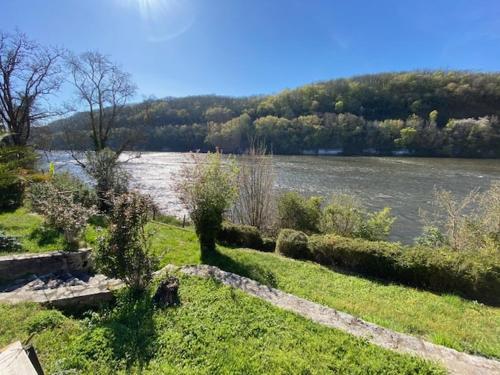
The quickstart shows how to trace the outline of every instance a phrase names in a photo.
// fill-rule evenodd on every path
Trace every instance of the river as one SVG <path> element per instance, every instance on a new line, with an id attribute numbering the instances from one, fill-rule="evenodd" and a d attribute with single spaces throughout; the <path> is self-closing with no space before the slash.
<path id="1" fill-rule="evenodd" d="M 487 189 L 493 180 L 500 180 L 500 160 L 455 159 L 437 158 L 389 157 L 296 156 L 272 156 L 276 175 L 275 192 L 294 190 L 307 195 L 318 195 L 327 198 L 335 193 L 342 192 L 357 195 L 367 208 L 375 210 L 387 206 L 392 208 L 392 214 L 397 217 L 390 239 L 409 243 L 422 232 L 419 217 L 419 208 L 428 209 L 433 196 L 434 188 L 448 189 L 461 198 L 475 188 Z M 182 217 L 185 213 L 174 190 L 175 182 L 183 165 L 190 162 L 189 154 L 183 153 L 156 152 L 144 152 L 137 158 L 133 158 L 126 163 L 126 168 L 131 175 L 133 187 L 151 195 L 162 210 L 170 214 Z M 66 152 L 54 152 L 47 157 L 54 162 L 57 170 L 68 170 L 82 177 L 82 171 Z M 131 154 L 125 154 L 122 158 L 130 158 Z"/>

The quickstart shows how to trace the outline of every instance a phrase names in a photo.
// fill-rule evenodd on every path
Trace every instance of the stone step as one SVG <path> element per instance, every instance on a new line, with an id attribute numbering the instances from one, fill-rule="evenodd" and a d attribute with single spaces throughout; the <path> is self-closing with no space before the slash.
<path id="1" fill-rule="evenodd" d="M 88 272 L 92 269 L 91 258 L 91 249 L 81 249 L 77 251 L 59 251 L 35 254 L 30 253 L 26 253 L 4 256 L 0 256 L 0 284 L 4 284 L 10 282 L 20 279 L 28 275 L 40 275 L 57 272 L 73 272 L 75 271 Z"/>

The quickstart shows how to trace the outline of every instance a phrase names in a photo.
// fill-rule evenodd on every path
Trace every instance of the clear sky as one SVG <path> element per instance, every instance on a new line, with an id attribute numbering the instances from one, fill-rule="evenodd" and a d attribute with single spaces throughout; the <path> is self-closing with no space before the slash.
<path id="1" fill-rule="evenodd" d="M 17 28 L 42 43 L 63 46 L 76 52 L 95 50 L 108 54 L 126 70 L 132 74 L 141 95 L 180 96 L 195 94 L 248 95 L 273 93 L 315 81 L 374 72 L 435 68 L 446 69 L 467 69 L 479 71 L 500 71 L 500 0 L 262 0 L 0 0 L 0 29 L 7 31 Z"/>

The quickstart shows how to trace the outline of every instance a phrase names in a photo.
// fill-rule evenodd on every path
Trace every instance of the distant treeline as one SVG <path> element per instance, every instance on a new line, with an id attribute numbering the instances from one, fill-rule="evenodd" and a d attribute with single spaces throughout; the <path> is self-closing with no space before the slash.
<path id="1" fill-rule="evenodd" d="M 121 116 L 119 128 L 113 136 L 118 140 L 133 130 L 139 131 L 132 148 L 144 150 L 168 150 L 172 151 L 209 150 L 218 147 L 227 152 L 244 152 L 251 142 L 264 143 L 273 153 L 294 154 L 324 152 L 341 152 L 345 154 L 378 154 L 407 153 L 416 155 L 478 157 L 500 157 L 500 74 L 447 71 L 418 72 L 377 74 L 317 83 L 269 96 L 236 98 L 211 95 L 151 100 L 128 106 Z M 71 147 L 85 148 L 89 137 L 83 131 L 87 117 L 81 113 L 66 119 L 59 120 L 38 131 L 39 135 L 50 135 L 52 147 L 56 149 L 69 148 L 68 141 L 73 140 Z"/>

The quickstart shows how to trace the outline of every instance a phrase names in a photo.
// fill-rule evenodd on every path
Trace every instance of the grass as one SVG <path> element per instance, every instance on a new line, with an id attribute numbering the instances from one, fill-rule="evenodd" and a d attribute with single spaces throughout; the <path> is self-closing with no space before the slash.
<path id="1" fill-rule="evenodd" d="M 160 310 L 152 310 L 149 296 L 135 301 L 123 293 L 119 298 L 117 306 L 111 310 L 93 314 L 85 319 L 78 319 L 31 304 L 12 306 L 0 305 L 0 313 L 3 319 L 0 329 L 0 347 L 16 339 L 25 339 L 32 332 L 36 332 L 33 341 L 45 370 L 48 374 L 64 372 L 94 374 L 134 373 L 153 374 L 228 374 L 233 373 L 312 374 L 335 373 L 364 374 L 442 374 L 443 370 L 425 361 L 385 350 L 334 329 L 327 328 L 210 280 L 181 276 L 180 299 L 182 303 L 179 307 Z"/>
<path id="2" fill-rule="evenodd" d="M 423 337 L 432 342 L 467 352 L 500 359 L 500 309 L 484 305 L 452 295 L 439 295 L 396 284 L 391 284 L 334 271 L 314 263 L 298 261 L 267 253 L 250 250 L 219 247 L 219 254 L 204 261 L 228 270 L 246 276 L 293 294 L 352 314 L 366 320 L 394 330 Z M 152 231 L 152 250 L 159 257 L 161 266 L 171 263 L 179 265 L 202 263 L 196 236 L 191 228 L 183 228 L 161 223 L 150 223 L 147 228 Z M 32 233 L 41 223 L 42 219 L 21 209 L 14 213 L 0 214 L 0 225 L 9 234 Z M 97 235 L 96 229 L 92 228 L 86 231 L 87 242 L 94 242 Z M 36 248 L 36 244 L 31 243 L 35 251 L 48 251 L 50 246 Z"/>
<path id="3" fill-rule="evenodd" d="M 231 249 L 219 246 L 218 255 L 205 261 L 224 269 L 256 280 L 287 292 L 354 315 L 363 319 L 397 331 L 423 337 L 429 341 L 461 351 L 500 359 L 500 308 L 488 306 L 453 295 L 440 295 L 396 284 L 392 284 L 337 272 L 312 262 L 299 261 L 248 249 Z M 201 263 L 201 259 L 196 236 L 192 230 L 166 226 L 153 225 L 158 233 L 154 240 L 153 248 L 160 256 L 162 266 L 169 263 L 180 265 Z"/>
<path id="4" fill-rule="evenodd" d="M 25 208 L 20 208 L 14 211 L 0 213 L 0 229 L 10 236 L 18 237 L 23 247 L 22 252 L 39 253 L 64 249 L 65 245 L 63 237 L 59 232 L 45 228 L 43 225 L 43 219 L 40 215 L 30 212 Z M 95 227 L 89 226 L 86 230 L 84 235 L 86 244 L 94 244 L 97 237 L 97 233 Z M 0 251 L 0 255 L 8 255 L 9 253 Z"/>

